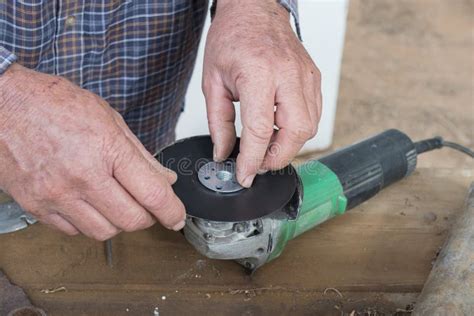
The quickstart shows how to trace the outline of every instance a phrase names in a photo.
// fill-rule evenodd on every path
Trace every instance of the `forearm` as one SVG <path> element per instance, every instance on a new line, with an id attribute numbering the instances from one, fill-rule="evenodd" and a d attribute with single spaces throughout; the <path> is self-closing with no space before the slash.
<path id="1" fill-rule="evenodd" d="M 13 90 L 15 90 L 11 83 L 14 76 L 17 70 L 16 68 L 22 66 L 15 65 L 16 60 L 16 56 L 11 52 L 4 47 L 0 45 L 0 121 L 1 127 L 5 128 L 9 115 L 12 111 L 11 109 L 17 101 Z"/>
<path id="2" fill-rule="evenodd" d="M 8 129 L 13 124 L 12 119 L 13 113 L 22 110 L 21 104 L 25 97 L 29 93 L 22 94 L 21 91 L 24 91 L 29 82 L 21 80 L 21 86 L 17 83 L 15 81 L 23 67 L 17 64 L 13 64 L 8 67 L 4 73 L 0 75 L 0 136 L 4 130 Z"/>

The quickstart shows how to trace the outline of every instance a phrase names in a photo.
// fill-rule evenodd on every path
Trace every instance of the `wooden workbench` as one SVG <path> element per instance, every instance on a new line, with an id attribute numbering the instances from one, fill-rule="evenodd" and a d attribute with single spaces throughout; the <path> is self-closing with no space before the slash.
<path id="1" fill-rule="evenodd" d="M 152 315 L 154 308 L 158 307 L 161 315 L 228 315 L 295 314 L 340 315 L 340 309 L 348 313 L 373 308 L 379 311 L 393 312 L 412 302 L 422 287 L 431 267 L 431 263 L 443 241 L 456 212 L 462 209 L 463 201 L 469 182 L 474 180 L 474 170 L 432 169 L 421 169 L 405 181 L 396 184 L 368 202 L 342 216 L 324 224 L 289 243 L 282 256 L 248 277 L 236 263 L 210 260 L 196 253 L 181 234 L 154 227 L 142 232 L 122 234 L 114 239 L 115 268 L 110 269 L 105 262 L 103 244 L 83 237 L 66 237 L 39 224 L 17 233 L 0 236 L 0 266 L 11 279 L 27 291 L 34 303 L 48 311 L 52 315 Z M 63 291 L 44 293 L 63 287 Z"/>

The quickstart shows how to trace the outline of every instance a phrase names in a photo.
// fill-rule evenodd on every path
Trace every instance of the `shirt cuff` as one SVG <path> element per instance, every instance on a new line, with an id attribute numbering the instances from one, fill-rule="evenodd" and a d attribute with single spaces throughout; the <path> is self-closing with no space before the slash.
<path id="1" fill-rule="evenodd" d="M 278 0 L 279 3 L 288 10 L 293 17 L 294 19 L 296 32 L 299 39 L 302 41 L 302 39 L 299 21 L 298 6 L 298 1 L 296 0 Z"/>
<path id="2" fill-rule="evenodd" d="M 11 52 L 5 48 L 1 46 L 0 47 L 0 75 L 2 75 L 9 67 L 12 64 L 16 61 L 16 56 Z"/>

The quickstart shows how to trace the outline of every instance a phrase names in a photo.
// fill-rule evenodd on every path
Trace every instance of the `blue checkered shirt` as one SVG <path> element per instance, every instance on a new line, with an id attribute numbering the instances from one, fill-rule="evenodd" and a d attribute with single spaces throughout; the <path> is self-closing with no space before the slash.
<path id="1" fill-rule="evenodd" d="M 207 0 L 117 0 L 26 0 L 20 1 L 0 0 L 0 76 L 14 61 L 37 71 L 64 77 L 83 88 L 100 96 L 121 113 L 131 129 L 152 153 L 174 140 L 174 129 L 184 105 L 184 97 L 194 64 L 208 5 Z M 297 21 L 297 0 L 279 0 L 281 4 L 290 11 Z"/>

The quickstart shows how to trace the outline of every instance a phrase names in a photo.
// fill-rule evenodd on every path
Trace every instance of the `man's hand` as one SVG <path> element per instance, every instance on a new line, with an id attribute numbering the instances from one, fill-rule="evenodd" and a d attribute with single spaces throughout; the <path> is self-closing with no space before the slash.
<path id="1" fill-rule="evenodd" d="M 171 185 L 176 179 L 176 175 L 162 166 L 151 156 L 128 128 L 120 115 L 101 98 L 76 86 L 63 78 L 37 73 L 16 64 L 0 77 L 0 187 L 10 194 L 20 205 L 42 222 L 51 225 L 68 234 L 73 235 L 79 232 L 98 240 L 108 239 L 122 230 L 133 231 L 149 227 L 158 219 L 165 227 L 176 230 L 184 227 L 185 211 L 183 205 L 173 192 Z"/>
<path id="2" fill-rule="evenodd" d="M 313 137 L 316 133 L 321 111 L 320 73 L 308 54 L 291 29 L 288 12 L 275 0 L 218 0 L 216 14 L 207 38 L 203 78 L 203 89 L 206 99 L 209 127 L 214 145 L 214 159 L 218 161 L 226 158 L 230 153 L 235 143 L 236 134 L 234 125 L 235 115 L 233 101 L 240 101 L 243 130 L 241 136 L 240 151 L 237 161 L 237 179 L 244 186 L 250 188 L 256 173 L 279 169 L 288 165 L 307 140 Z"/>

